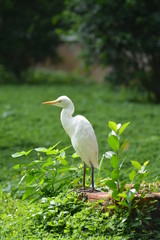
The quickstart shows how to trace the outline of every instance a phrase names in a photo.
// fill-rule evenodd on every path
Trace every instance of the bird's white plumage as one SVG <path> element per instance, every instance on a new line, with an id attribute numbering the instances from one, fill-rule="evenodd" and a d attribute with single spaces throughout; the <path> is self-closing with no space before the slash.
<path id="1" fill-rule="evenodd" d="M 84 162 L 89 166 L 94 165 L 92 166 L 98 168 L 98 146 L 95 134 L 93 129 L 91 125 L 87 119 L 82 116 L 78 115 L 79 116 L 73 117 L 73 119 L 74 131 L 71 137 L 71 141 L 73 146 L 75 150 L 79 155 Z M 75 121 L 75 125 L 74 123 Z"/>
<path id="2" fill-rule="evenodd" d="M 90 167 L 92 166 L 98 168 L 98 146 L 97 141 L 94 130 L 93 129 L 89 121 L 84 117 L 80 115 L 75 116 L 72 116 L 74 112 L 74 106 L 72 102 L 69 98 L 65 96 L 61 96 L 54 101 L 47 102 L 48 104 L 52 104 L 59 107 L 63 108 L 61 112 L 61 122 L 64 129 L 71 139 L 72 144 L 74 149 L 78 153 L 82 160 L 83 161 Z"/>

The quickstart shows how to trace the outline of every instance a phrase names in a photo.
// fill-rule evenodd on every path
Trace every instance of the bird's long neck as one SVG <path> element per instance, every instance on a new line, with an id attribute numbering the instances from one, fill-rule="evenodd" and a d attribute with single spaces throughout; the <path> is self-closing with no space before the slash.
<path id="1" fill-rule="evenodd" d="M 69 105 L 65 108 L 62 109 L 61 114 L 61 122 L 64 129 L 69 136 L 70 137 L 71 137 L 74 131 L 73 120 L 73 116 L 72 116 L 74 112 L 74 106 L 72 102 L 71 101 L 70 105 Z"/>

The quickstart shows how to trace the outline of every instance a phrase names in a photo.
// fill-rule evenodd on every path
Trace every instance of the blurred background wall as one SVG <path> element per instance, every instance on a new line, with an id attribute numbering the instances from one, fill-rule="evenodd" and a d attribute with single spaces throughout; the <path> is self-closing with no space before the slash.
<path id="1" fill-rule="evenodd" d="M 76 42 L 64 42 L 57 48 L 57 52 L 60 59 L 57 63 L 53 63 L 50 59 L 46 59 L 43 63 L 40 63 L 36 64 L 36 67 L 43 67 L 48 68 L 54 70 L 63 70 L 71 73 L 75 73 L 79 74 L 83 76 L 86 75 L 86 74 L 97 82 L 103 82 L 105 77 L 110 70 L 110 67 L 105 67 L 99 64 L 99 65 L 96 64 L 92 65 L 87 71 L 82 57 L 82 53 L 83 47 L 80 43 Z"/>

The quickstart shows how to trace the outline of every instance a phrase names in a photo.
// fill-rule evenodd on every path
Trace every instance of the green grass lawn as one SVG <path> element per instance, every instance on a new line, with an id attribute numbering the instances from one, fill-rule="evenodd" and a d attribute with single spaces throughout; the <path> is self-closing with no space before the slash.
<path id="1" fill-rule="evenodd" d="M 126 132 L 129 143 L 129 148 L 127 152 L 127 158 L 124 167 L 124 176 L 129 170 L 130 164 L 130 160 L 137 160 L 141 163 L 146 160 L 150 160 L 149 169 L 150 173 L 149 177 L 150 181 L 159 176 L 160 162 L 160 126 L 159 122 L 160 116 L 160 106 L 146 103 L 131 102 L 132 91 L 125 91 L 123 88 L 112 91 L 107 85 L 80 85 L 76 86 L 60 85 L 55 85 L 51 86 L 0 86 L 0 148 L 1 152 L 0 159 L 0 167 L 1 171 L 0 178 L 1 181 L 6 180 L 10 177 L 14 177 L 15 172 L 11 169 L 16 160 L 11 158 L 11 154 L 17 151 L 26 150 L 40 146 L 49 147 L 62 140 L 61 147 L 70 145 L 70 140 L 63 130 L 60 121 L 60 109 L 55 107 L 40 105 L 43 101 L 55 99 L 61 95 L 66 95 L 72 99 L 75 105 L 75 114 L 81 114 L 88 118 L 95 130 L 99 145 L 99 160 L 104 152 L 109 149 L 107 141 L 107 137 L 109 132 L 108 123 L 109 120 L 124 123 L 130 121 L 131 123 Z M 107 159 L 104 165 L 107 172 Z M 70 153 L 74 153 L 74 149 L 70 149 Z"/>
<path id="2" fill-rule="evenodd" d="M 11 154 L 18 151 L 27 150 L 37 147 L 48 147 L 53 145 L 59 141 L 61 141 L 60 147 L 70 146 L 70 140 L 62 128 L 60 121 L 60 109 L 55 107 L 41 105 L 42 101 L 52 100 L 61 95 L 66 95 L 71 98 L 75 105 L 75 114 L 83 114 L 92 124 L 96 133 L 99 145 L 99 161 L 102 156 L 109 148 L 107 141 L 109 131 L 108 124 L 109 120 L 119 123 L 131 122 L 125 133 L 125 137 L 127 137 L 129 142 L 129 148 L 126 154 L 126 161 L 123 167 L 122 178 L 127 178 L 132 168 L 130 161 L 135 159 L 141 163 L 149 159 L 148 171 L 149 169 L 148 181 L 154 181 L 159 176 L 160 162 L 160 106 L 137 100 L 143 100 L 143 96 L 139 95 L 135 91 L 118 88 L 115 91 L 106 84 L 74 85 L 74 86 L 66 85 L 41 85 L 37 86 L 21 85 L 16 85 L 0 86 L 0 176 L 1 188 L 4 187 L 7 191 L 16 183 L 19 178 L 17 171 L 11 168 L 22 159 L 12 159 Z M 103 169 L 100 176 L 109 177 L 108 160 L 106 158 L 103 163 Z M 22 216 L 23 209 L 22 202 L 17 213 Z M 73 147 L 67 150 L 67 154 L 74 153 Z M 80 161 L 80 159 L 75 159 L 75 161 Z"/>

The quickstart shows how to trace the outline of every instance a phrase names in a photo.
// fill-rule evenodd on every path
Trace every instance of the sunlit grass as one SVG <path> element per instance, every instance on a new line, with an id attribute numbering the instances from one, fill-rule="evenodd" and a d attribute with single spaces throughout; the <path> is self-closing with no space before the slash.
<path id="1" fill-rule="evenodd" d="M 130 161 L 135 159 L 142 162 L 150 159 L 149 169 L 150 173 L 149 178 L 151 180 L 159 176 L 160 160 L 160 126 L 159 122 L 160 116 L 160 106 L 147 103 L 129 101 L 135 97 L 135 91 L 127 90 L 123 88 L 112 90 L 108 85 L 79 85 L 69 86 L 71 85 L 30 86 L 26 85 L 22 86 L 1 86 L 0 89 L 0 141 L 0 148 L 1 152 L 0 161 L 1 168 L 0 180 L 4 182 L 16 178 L 17 173 L 12 170 L 12 166 L 17 162 L 9 156 L 14 152 L 42 146 L 46 147 L 51 146 L 60 141 L 62 147 L 70 145 L 70 140 L 62 128 L 59 117 L 60 113 L 60 109 L 49 106 L 47 107 L 40 104 L 44 101 L 54 99 L 61 95 L 66 95 L 72 99 L 75 105 L 75 114 L 81 114 L 88 118 L 95 130 L 99 145 L 99 159 L 101 159 L 103 153 L 109 149 L 107 141 L 107 137 L 109 130 L 107 125 L 109 120 L 123 123 L 128 121 L 132 122 L 126 133 L 129 143 L 129 148 L 127 152 L 127 158 L 124 167 L 124 177 L 131 166 Z M 104 160 L 103 175 L 108 173 L 107 160 Z M 70 148 L 69 153 L 74 153 L 73 148 Z M 136 99 L 141 99 L 138 95 Z"/>

